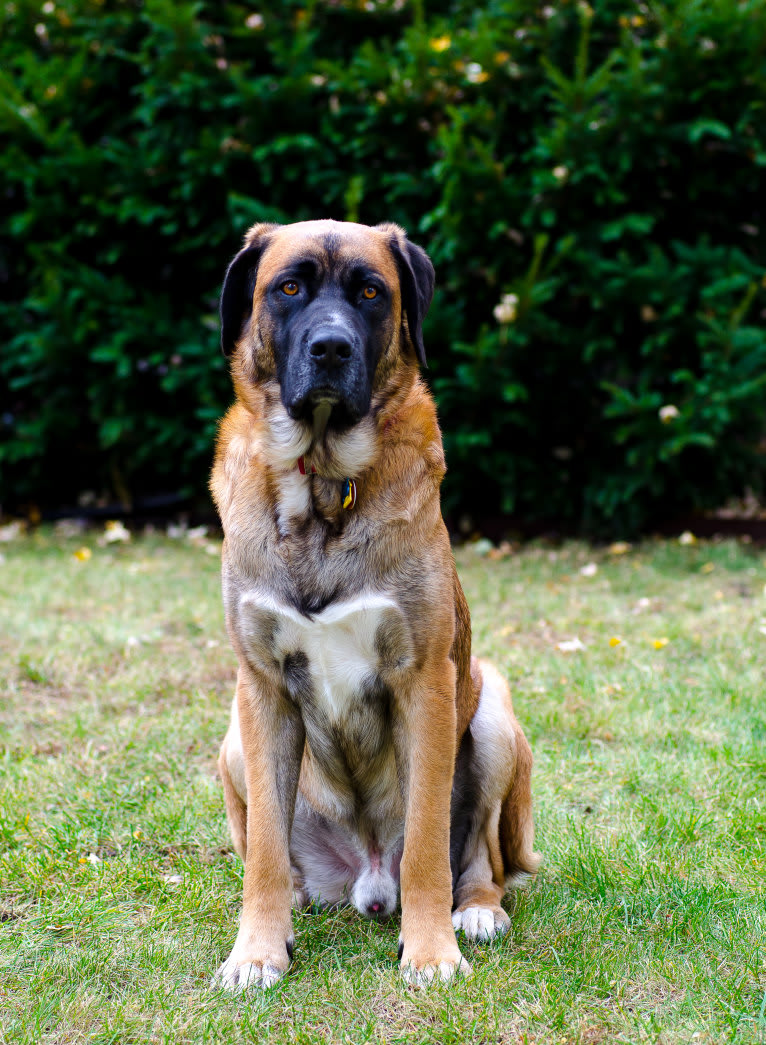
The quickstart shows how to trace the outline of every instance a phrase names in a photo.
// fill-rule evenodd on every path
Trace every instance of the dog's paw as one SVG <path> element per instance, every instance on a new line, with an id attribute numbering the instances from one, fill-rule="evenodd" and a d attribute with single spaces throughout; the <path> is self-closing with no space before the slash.
<path id="1" fill-rule="evenodd" d="M 424 987 L 434 982 L 449 982 L 457 976 L 470 977 L 473 970 L 456 945 L 447 949 L 445 954 L 437 957 L 430 950 L 422 953 L 411 951 L 400 943 L 401 962 L 400 967 L 403 978 L 410 986 Z"/>
<path id="2" fill-rule="evenodd" d="M 242 991 L 254 986 L 264 990 L 274 986 L 285 974 L 289 966 L 289 949 L 284 958 L 271 957 L 260 960 L 248 960 L 241 955 L 235 947 L 228 959 L 220 966 L 213 978 L 211 986 L 216 989 L 222 989 L 234 992 Z"/>
<path id="3" fill-rule="evenodd" d="M 462 930 L 467 939 L 482 942 L 487 942 L 506 933 L 510 927 L 510 917 L 499 907 L 491 907 L 469 906 L 461 910 L 456 911 L 452 916 L 452 924 L 456 931 Z"/>
<path id="4" fill-rule="evenodd" d="M 438 963 L 427 963 L 421 967 L 417 967 L 411 963 L 401 967 L 402 976 L 407 984 L 414 987 L 425 987 L 435 981 L 446 982 L 453 980 L 455 976 L 469 977 L 472 973 L 472 967 L 462 956 L 458 962 L 444 961 Z"/>

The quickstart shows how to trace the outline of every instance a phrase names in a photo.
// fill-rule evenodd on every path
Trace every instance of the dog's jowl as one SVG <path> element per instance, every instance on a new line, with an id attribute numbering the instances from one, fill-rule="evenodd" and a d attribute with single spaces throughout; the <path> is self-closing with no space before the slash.
<path id="1" fill-rule="evenodd" d="M 427 255 L 398 228 L 317 221 L 285 226 L 255 225 L 226 273 L 221 300 L 222 346 L 230 361 L 237 400 L 221 424 L 211 486 L 224 528 L 223 589 L 227 626 L 239 663 L 236 693 L 219 763 L 232 839 L 245 865 L 242 916 L 233 950 L 215 978 L 223 987 L 270 986 L 287 971 L 293 949 L 292 904 L 352 904 L 366 917 L 390 916 L 401 897 L 401 966 L 406 979 L 418 984 L 470 970 L 457 945 L 455 928 L 474 940 L 490 940 L 509 926 L 501 901 L 506 888 L 535 874 L 529 747 L 514 714 L 507 685 L 492 667 L 471 657 L 469 612 L 457 576 L 439 504 L 445 466 L 434 404 L 418 372 L 425 359 L 421 324 L 432 299 L 434 272 Z"/>

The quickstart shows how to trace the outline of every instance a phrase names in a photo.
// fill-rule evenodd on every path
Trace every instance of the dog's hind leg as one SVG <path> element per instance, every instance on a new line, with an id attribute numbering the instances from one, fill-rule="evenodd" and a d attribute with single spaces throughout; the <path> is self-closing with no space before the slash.
<path id="1" fill-rule="evenodd" d="M 471 939 L 488 940 L 507 931 L 511 922 L 500 904 L 506 887 L 523 881 L 537 870 L 541 858 L 533 852 L 533 827 L 530 784 L 532 758 L 530 748 L 514 715 L 509 690 L 504 680 L 491 665 L 473 660 L 472 675 L 480 690 L 478 706 L 462 742 L 457 762 L 452 802 L 453 925 Z"/>

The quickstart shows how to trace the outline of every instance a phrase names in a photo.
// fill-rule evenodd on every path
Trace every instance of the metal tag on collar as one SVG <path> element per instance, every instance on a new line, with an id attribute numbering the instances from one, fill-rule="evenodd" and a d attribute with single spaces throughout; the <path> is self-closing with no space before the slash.
<path id="1" fill-rule="evenodd" d="M 357 490 L 355 482 L 351 477 L 344 480 L 342 491 L 342 507 L 346 510 L 351 510 L 355 507 L 357 496 Z"/>

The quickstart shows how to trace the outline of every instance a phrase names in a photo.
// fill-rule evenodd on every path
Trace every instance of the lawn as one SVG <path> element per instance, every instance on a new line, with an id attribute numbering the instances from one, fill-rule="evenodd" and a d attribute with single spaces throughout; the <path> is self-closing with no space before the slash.
<path id="1" fill-rule="evenodd" d="M 488 947 L 461 945 L 475 968 L 472 980 L 418 991 L 405 987 L 396 968 L 397 921 L 372 925 L 349 911 L 298 914 L 294 963 L 288 978 L 271 991 L 233 997 L 210 989 L 210 976 L 234 943 L 243 870 L 229 843 L 214 758 L 227 721 L 235 664 L 222 624 L 216 539 L 152 536 L 99 545 L 97 532 L 66 538 L 48 530 L 0 544 L 0 1040 L 7 1043 L 376 1042 L 598 1043 L 603 1042 L 766 1042 L 766 559 L 762 550 L 738 543 L 647 542 L 630 549 L 535 544 L 494 559 L 465 547 L 456 556 L 474 619 L 474 649 L 498 662 L 511 681 L 516 709 L 534 750 L 537 846 L 546 861 L 533 887 L 508 902 L 514 925 L 505 940 Z"/>

